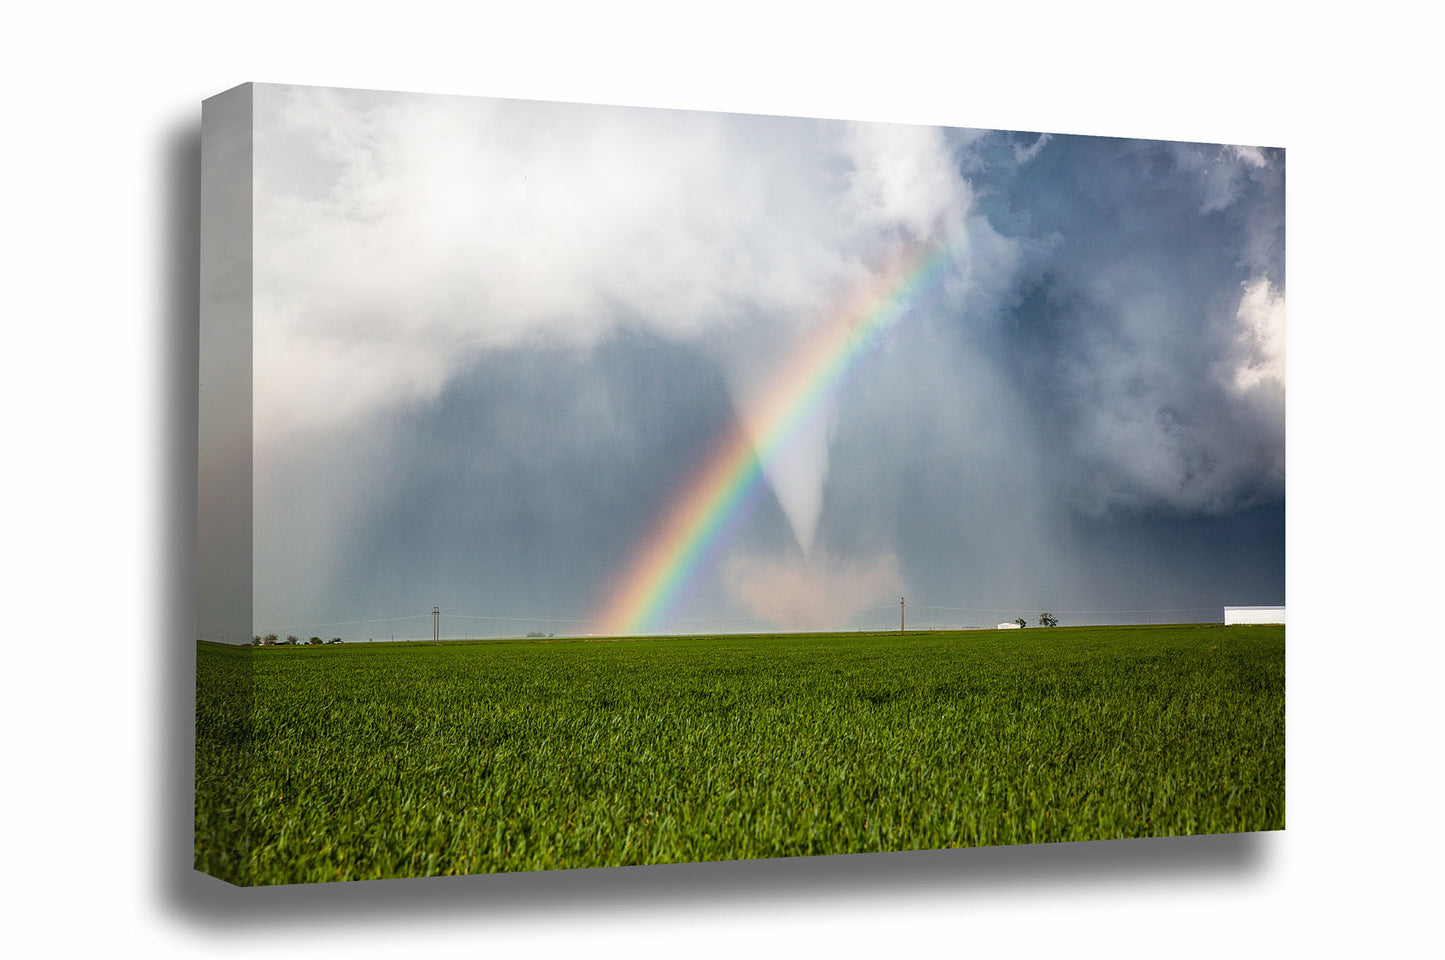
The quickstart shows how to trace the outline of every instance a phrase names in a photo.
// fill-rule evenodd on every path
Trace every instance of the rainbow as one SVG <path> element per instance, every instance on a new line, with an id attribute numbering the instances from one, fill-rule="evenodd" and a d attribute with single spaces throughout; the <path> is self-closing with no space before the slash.
<path id="1" fill-rule="evenodd" d="M 765 488 L 764 467 L 782 452 L 803 427 L 822 415 L 849 372 L 880 338 L 920 301 L 937 288 L 954 251 L 951 243 L 939 242 L 875 274 L 871 283 L 856 292 L 825 321 L 816 325 L 801 345 L 779 365 L 756 403 L 713 450 L 674 499 L 594 621 L 599 635 L 637 635 L 656 631 L 705 570 Z"/>

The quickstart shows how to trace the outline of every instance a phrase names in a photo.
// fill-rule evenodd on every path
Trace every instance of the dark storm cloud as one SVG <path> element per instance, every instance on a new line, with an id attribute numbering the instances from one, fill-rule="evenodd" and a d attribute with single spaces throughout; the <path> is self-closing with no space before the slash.
<path id="1" fill-rule="evenodd" d="M 771 472 L 751 514 L 682 604 L 674 629 L 896 624 L 898 593 L 917 606 L 916 623 L 988 623 L 1057 606 L 1069 621 L 1167 619 L 1144 611 L 1283 599 L 1283 153 L 1254 148 L 374 95 L 275 91 L 261 117 L 276 144 L 261 162 L 257 326 L 257 626 L 446 612 L 500 618 L 451 623 L 465 633 L 582 632 L 666 507 L 796 344 L 887 254 L 952 246 L 946 274 L 849 373 L 819 422 Z"/>
<path id="2" fill-rule="evenodd" d="M 1143 515 L 1108 520 L 1076 517 L 1069 531 L 1079 565 L 1089 571 L 1080 591 L 1056 598 L 1056 606 L 1066 611 L 1073 607 L 1098 610 L 1095 616 L 1073 616 L 1075 622 L 1118 622 L 1107 601 L 1101 609 L 1093 606 L 1114 597 L 1112 604 L 1143 610 L 1137 619 L 1157 621 L 1207 619 L 1222 605 L 1276 605 L 1285 602 L 1285 507 L 1280 501 L 1225 514 L 1187 517 Z"/>
<path id="3" fill-rule="evenodd" d="M 422 613 L 439 603 L 447 614 L 498 618 L 453 624 L 477 635 L 526 631 L 585 632 L 586 619 L 668 497 L 724 432 L 736 426 L 725 384 L 717 367 L 698 350 L 642 333 L 622 333 L 593 347 L 521 347 L 486 355 L 462 371 L 432 400 L 407 403 L 390 416 L 291 463 L 285 475 L 268 484 L 282 499 L 268 506 L 293 520 L 272 546 L 266 577 L 269 596 L 283 600 L 266 613 L 283 620 L 287 606 L 347 612 L 363 619 Z M 787 527 L 774 502 L 761 505 L 758 533 L 774 544 Z M 402 635 L 420 628 L 416 623 L 395 625 Z"/>
<path id="4" fill-rule="evenodd" d="M 1211 617 L 1210 605 L 1283 600 L 1283 385 L 1278 342 L 1262 343 L 1251 311 L 1283 310 L 1282 157 L 1277 151 L 1244 152 L 1214 146 L 1057 137 L 1043 141 L 993 133 L 973 142 L 971 182 L 981 223 L 973 224 L 976 272 L 966 295 L 909 319 L 844 400 L 837 419 L 819 540 L 837 550 L 886 549 L 901 558 L 902 577 L 918 595 L 960 609 L 938 615 L 986 623 L 986 612 L 1046 605 L 1069 609 L 1074 620 L 1132 619 L 1117 611 L 1138 609 L 1142 618 Z"/>
<path id="5" fill-rule="evenodd" d="M 1282 317 L 1282 158 L 1194 145 L 1058 137 L 1010 182 L 999 184 L 1000 202 L 1028 212 L 1027 235 L 1051 247 L 1041 276 L 1021 283 L 1019 304 L 999 326 L 999 355 L 1025 385 L 1070 498 L 1084 512 L 1151 510 L 1220 513 L 1275 499 L 1283 495 L 1283 368 L 1272 369 L 1249 389 L 1239 389 L 1240 368 L 1265 362 L 1253 328 L 1244 327 L 1251 289 L 1274 291 L 1261 310 L 1276 302 Z"/>

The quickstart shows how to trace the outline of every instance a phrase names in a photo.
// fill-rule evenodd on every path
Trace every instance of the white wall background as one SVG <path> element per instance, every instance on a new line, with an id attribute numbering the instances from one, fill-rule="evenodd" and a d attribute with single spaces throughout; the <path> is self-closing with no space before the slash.
<path id="1" fill-rule="evenodd" d="M 1434 35 L 1406 3 L 1379 2 L 1351 19 L 1258 0 L 1166 8 L 1144 3 L 990 5 L 986 10 L 899 0 L 841 17 L 823 3 L 750 2 L 703 6 L 657 3 L 446 4 L 424 1 L 363 8 L 259 0 L 241 6 L 141 1 L 126 5 L 23 6 L 7 13 L 3 70 L 4 435 L 7 456 L 4 570 L 5 902 L 7 946 L 64 957 L 132 948 L 152 956 L 666 955 L 951 953 L 978 956 L 1242 956 L 1403 950 L 1429 935 L 1441 859 L 1429 760 L 1437 755 L 1439 644 L 1420 630 L 1358 629 L 1365 605 L 1387 597 L 1428 610 L 1438 563 L 1417 549 L 1440 539 L 1433 446 L 1438 430 L 1440 136 L 1435 119 Z M 186 356 L 193 246 L 194 139 L 202 98 L 245 79 L 1279 145 L 1289 147 L 1289 829 L 1285 834 L 329 887 L 236 891 L 185 872 L 185 719 L 190 591 L 187 466 L 192 394 L 174 379 Z"/>

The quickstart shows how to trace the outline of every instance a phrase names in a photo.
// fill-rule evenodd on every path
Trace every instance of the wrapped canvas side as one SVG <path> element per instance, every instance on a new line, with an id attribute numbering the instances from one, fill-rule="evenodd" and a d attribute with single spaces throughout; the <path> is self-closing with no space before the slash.
<path id="1" fill-rule="evenodd" d="M 252 626 L 252 217 L 253 97 L 250 83 L 204 101 L 202 117 L 201 223 L 200 227 L 198 509 L 195 868 L 235 883 L 246 883 L 249 811 L 252 801 L 249 755 L 252 730 L 252 666 L 248 657 Z"/>

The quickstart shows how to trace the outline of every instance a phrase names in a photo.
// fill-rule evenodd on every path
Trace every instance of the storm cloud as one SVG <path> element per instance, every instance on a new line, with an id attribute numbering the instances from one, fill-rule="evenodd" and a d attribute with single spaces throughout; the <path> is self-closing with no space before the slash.
<path id="1" fill-rule="evenodd" d="M 668 629 L 839 628 L 896 622 L 898 595 L 909 594 L 910 623 L 968 624 L 1055 607 L 1066 622 L 1178 619 L 1230 602 L 1282 602 L 1284 463 L 1284 158 L 1281 150 L 259 85 L 255 103 L 255 629 L 419 636 L 430 624 L 407 621 L 441 604 L 452 634 L 582 633 L 670 502 L 727 433 L 752 422 L 754 400 L 813 329 L 900 258 L 946 249 L 943 276 L 852 369 L 811 426 L 767 470 L 768 488 L 682 603 Z"/>

